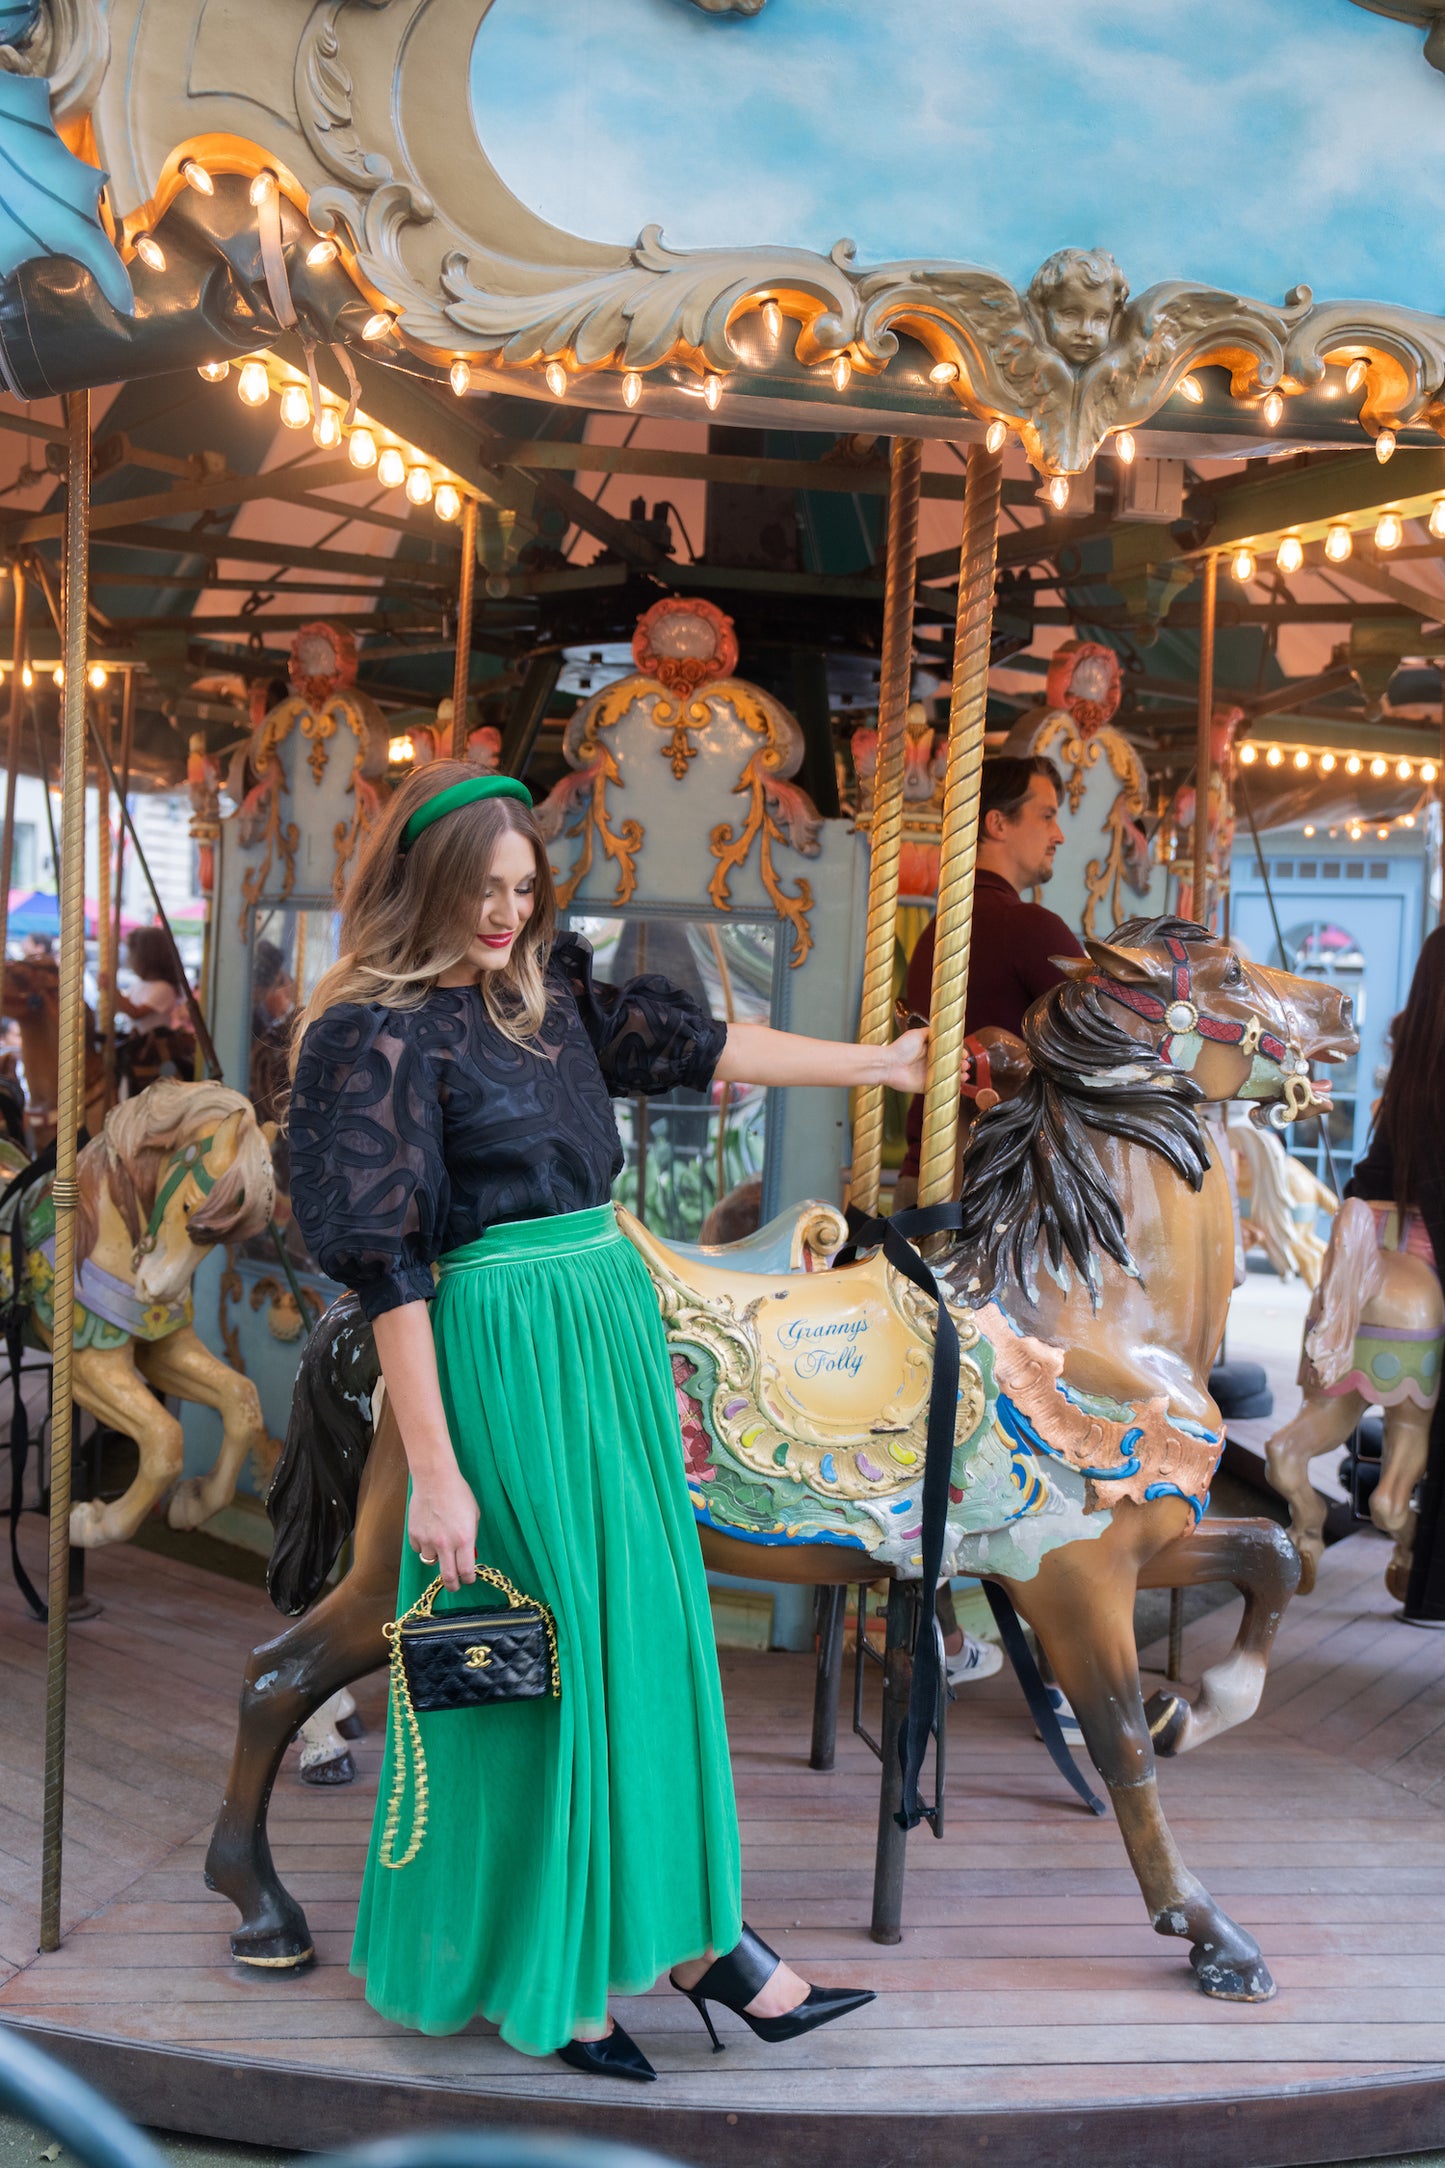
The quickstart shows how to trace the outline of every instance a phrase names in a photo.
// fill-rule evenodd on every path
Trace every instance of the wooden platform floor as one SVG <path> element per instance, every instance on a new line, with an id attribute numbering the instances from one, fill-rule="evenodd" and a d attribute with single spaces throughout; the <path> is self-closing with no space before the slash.
<path id="1" fill-rule="evenodd" d="M 231 1907 L 203 1889 L 201 1863 L 225 1768 L 243 1652 L 276 1624 L 258 1593 L 125 1548 L 95 1555 L 89 1581 L 104 1614 L 73 1629 L 63 1948 L 36 1957 L 44 1636 L 5 1588 L 0 1609 L 0 2017 L 31 2027 L 147 2122 L 304 2148 L 436 2122 L 558 2124 L 648 2144 L 683 2161 L 1051 2162 L 1315 2163 L 1445 2140 L 1445 1637 L 1395 1624 L 1380 1578 L 1387 1547 L 1364 1531 L 1328 1553 L 1316 1594 L 1290 1608 L 1260 1718 L 1162 1772 L 1166 1803 L 1184 1858 L 1265 1948 L 1280 1994 L 1259 2009 L 1206 2001 L 1194 1988 L 1180 1945 L 1152 1935 L 1112 1821 L 1093 1822 L 1063 1793 L 1005 1676 L 961 1695 L 952 1712 L 948 1835 L 911 1838 L 903 1944 L 884 1950 L 867 1939 L 878 1772 L 862 1744 L 845 1734 L 832 1774 L 807 1769 L 812 1664 L 801 1656 L 725 1654 L 724 1673 L 743 1829 L 747 1917 L 813 1979 L 878 1988 L 869 2010 L 798 2045 L 766 2048 L 727 2018 L 727 2055 L 714 2057 L 688 2006 L 666 1989 L 618 2007 L 662 2075 L 653 2089 L 607 2084 L 513 2055 L 483 2023 L 446 2041 L 404 2035 L 372 2015 L 345 1963 L 374 1794 L 381 1695 L 369 1688 L 361 1781 L 344 1792 L 302 1787 L 291 1763 L 278 1785 L 271 1825 L 277 1861 L 315 1929 L 319 1966 L 301 1978 L 240 1971 L 227 1957 Z M 1185 1653 L 1191 1677 L 1232 1638 L 1233 1604 L 1191 1627 Z"/>

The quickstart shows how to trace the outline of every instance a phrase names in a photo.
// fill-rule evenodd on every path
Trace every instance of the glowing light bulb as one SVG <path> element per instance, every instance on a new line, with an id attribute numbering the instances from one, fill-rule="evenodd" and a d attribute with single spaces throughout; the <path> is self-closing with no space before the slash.
<path id="1" fill-rule="evenodd" d="M 1412 814 L 1406 814 L 1400 817 L 1401 825 L 1407 828 L 1413 828 L 1416 824 L 1415 816 Z"/>
<path id="2" fill-rule="evenodd" d="M 334 408 L 323 407 L 317 417 L 313 430 L 313 440 L 318 447 L 324 449 L 335 449 L 341 443 L 342 433 L 340 417 Z"/>
<path id="3" fill-rule="evenodd" d="M 1372 777 L 1379 778 L 1384 776 L 1388 771 L 1388 764 L 1384 758 L 1377 755 L 1370 761 L 1370 773 Z"/>
<path id="4" fill-rule="evenodd" d="M 387 336 L 395 327 L 396 319 L 389 311 L 375 311 L 362 326 L 361 336 L 364 341 L 375 342 Z"/>
<path id="5" fill-rule="evenodd" d="M 1266 426 L 1274 429 L 1283 417 L 1284 409 L 1284 397 L 1278 390 L 1271 390 L 1266 396 L 1262 404 L 1261 413 Z"/>
<path id="6" fill-rule="evenodd" d="M 1413 772 L 1412 764 L 1408 758 L 1402 758 L 1397 762 L 1395 771 L 1397 778 L 1402 781 L 1410 781 Z"/>
<path id="7" fill-rule="evenodd" d="M 1251 743 L 1246 742 L 1239 747 L 1239 760 L 1243 766 L 1252 766 L 1258 761 L 1258 748 Z"/>
<path id="8" fill-rule="evenodd" d="M 1055 476 L 1048 479 L 1045 489 L 1046 498 L 1054 511 L 1062 513 L 1067 506 L 1070 494 L 1070 482 L 1068 476 Z"/>
<path id="9" fill-rule="evenodd" d="M 181 178 L 191 187 L 199 193 L 208 197 L 213 196 L 215 192 L 214 181 L 208 170 L 195 159 L 189 157 L 181 161 L 178 170 Z"/>
<path id="10" fill-rule="evenodd" d="M 1273 768 L 1279 767 L 1283 762 L 1283 750 L 1277 745 L 1271 745 L 1266 752 L 1266 764 Z"/>
<path id="11" fill-rule="evenodd" d="M 449 483 L 444 483 L 436 489 L 434 502 L 437 516 L 447 522 L 457 520 L 461 511 L 461 497 L 457 489 Z"/>
<path id="12" fill-rule="evenodd" d="M 270 395 L 270 384 L 265 364 L 256 360 L 250 360 L 241 367 L 238 383 L 238 392 L 243 403 L 253 407 L 263 406 L 268 400 Z"/>
<path id="13" fill-rule="evenodd" d="M 406 470 L 405 493 L 409 502 L 418 507 L 424 506 L 432 501 L 434 489 L 431 473 L 425 466 L 415 465 Z"/>
<path id="14" fill-rule="evenodd" d="M 405 463 L 401 452 L 395 445 L 388 445 L 381 450 L 377 465 L 377 479 L 384 488 L 401 487 L 405 479 Z"/>
<path id="15" fill-rule="evenodd" d="M 1203 388 L 1196 377 L 1187 373 L 1178 383 L 1177 390 L 1181 397 L 1194 404 L 1202 404 L 1204 400 Z"/>
<path id="16" fill-rule="evenodd" d="M 1297 749 L 1293 757 L 1293 764 L 1298 771 L 1308 769 L 1310 762 L 1310 756 L 1307 750 Z"/>
<path id="17" fill-rule="evenodd" d="M 395 767 L 412 765 L 415 755 L 414 740 L 407 734 L 402 734 L 388 739 L 388 765 Z"/>
<path id="18" fill-rule="evenodd" d="M 1436 764 L 1430 761 L 1421 762 L 1419 773 L 1421 782 L 1432 785 L 1437 779 L 1438 771 Z"/>
<path id="19" fill-rule="evenodd" d="M 134 244 L 135 252 L 144 264 L 156 272 L 163 272 L 167 266 L 164 252 L 157 240 L 148 231 L 136 234 Z"/>
<path id="20" fill-rule="evenodd" d="M 704 403 L 710 412 L 716 412 L 721 402 L 724 385 L 724 379 L 715 374 L 710 374 L 705 378 L 703 390 Z"/>
<path id="21" fill-rule="evenodd" d="M 88 681 L 92 689 L 98 691 L 103 690 L 108 682 L 108 673 L 103 665 L 97 664 L 90 667 L 88 674 Z"/>
<path id="22" fill-rule="evenodd" d="M 278 185 L 275 173 L 268 169 L 263 168 L 252 180 L 249 191 L 249 199 L 252 206 L 258 208 L 268 201 L 274 196 Z"/>
<path id="23" fill-rule="evenodd" d="M 544 373 L 545 384 L 553 396 L 560 399 L 565 396 L 568 384 L 567 372 L 565 367 L 560 361 L 554 360 L 547 364 Z"/>
<path id="24" fill-rule="evenodd" d="M 1380 840 L 1384 840 L 1388 838 L 1389 831 L 1388 827 L 1381 825 L 1376 830 L 1377 836 Z"/>
<path id="25" fill-rule="evenodd" d="M 1255 578 L 1257 567 L 1255 555 L 1248 547 L 1241 547 L 1234 552 L 1231 561 L 1231 573 L 1235 580 L 1241 583 L 1247 583 Z"/>
<path id="26" fill-rule="evenodd" d="M 839 354 L 831 364 L 830 375 L 834 389 L 841 394 L 846 389 L 851 379 L 852 365 L 850 358 L 845 354 Z"/>
<path id="27" fill-rule="evenodd" d="M 624 374 L 621 390 L 624 405 L 631 410 L 639 403 L 642 391 L 642 377 L 636 370 L 629 370 Z"/>
<path id="28" fill-rule="evenodd" d="M 1000 419 L 994 419 L 987 427 L 984 440 L 986 450 L 993 455 L 1004 450 L 1008 437 L 1008 426 Z"/>
<path id="29" fill-rule="evenodd" d="M 1307 837 L 1313 837 L 1316 832 L 1315 824 L 1305 824 L 1303 828 L 1302 833 Z"/>
<path id="30" fill-rule="evenodd" d="M 306 253 L 305 262 L 308 267 L 314 269 L 322 268 L 336 260 L 339 254 L 338 245 L 332 238 L 321 238 L 312 244 Z"/>
<path id="31" fill-rule="evenodd" d="M 930 381 L 936 384 L 943 385 L 954 383 L 959 379 L 960 371 L 957 363 L 950 360 L 944 360 L 934 364 L 928 372 Z"/>
<path id="32" fill-rule="evenodd" d="M 1375 455 L 1380 465 L 1386 463 L 1392 456 L 1396 448 L 1396 435 L 1392 429 L 1384 428 L 1377 433 L 1374 442 Z"/>
<path id="33" fill-rule="evenodd" d="M 1337 757 L 1333 752 L 1327 751 L 1321 754 L 1319 761 L 1319 766 L 1322 773 L 1327 774 L 1333 773 L 1337 765 Z"/>
<path id="34" fill-rule="evenodd" d="M 1300 537 L 1289 535 L 1283 538 L 1278 548 L 1276 562 L 1280 571 L 1288 575 L 1299 571 L 1303 563 L 1304 552 Z"/>
<path id="35" fill-rule="evenodd" d="M 472 371 L 466 360 L 458 358 L 451 365 L 449 371 L 449 382 L 454 395 L 460 398 L 466 395 L 470 388 L 472 380 Z"/>
<path id="36" fill-rule="evenodd" d="M 782 310 L 776 300 L 770 299 L 763 304 L 761 313 L 764 327 L 767 334 L 773 340 L 779 339 L 782 335 L 784 319 Z"/>
<path id="37" fill-rule="evenodd" d="M 1428 523 L 1428 530 L 1435 539 L 1445 539 L 1445 498 L 1437 500 L 1432 507 Z"/>
<path id="38" fill-rule="evenodd" d="M 220 383 L 230 374 L 230 361 L 216 361 L 198 365 L 198 375 L 208 383 Z"/>
<path id="39" fill-rule="evenodd" d="M 353 430 L 348 442 L 348 456 L 352 464 L 359 469 L 368 469 L 375 465 L 377 460 L 377 449 L 375 439 L 370 429 L 361 427 Z"/>
<path id="40" fill-rule="evenodd" d="M 1350 776 L 1358 776 L 1362 769 L 1363 764 L 1359 754 L 1351 753 L 1347 758 L 1345 763 L 1346 771 Z"/>
<path id="41" fill-rule="evenodd" d="M 1357 841 L 1362 839 L 1363 831 L 1362 827 L 1356 823 L 1352 823 L 1347 830 L 1350 840 Z"/>
<path id="42" fill-rule="evenodd" d="M 1362 358 L 1358 358 L 1350 363 L 1345 380 L 1346 390 L 1351 393 L 1357 392 L 1364 385 L 1368 372 L 1368 362 Z"/>
<path id="43" fill-rule="evenodd" d="M 1343 522 L 1330 525 L 1326 535 L 1324 547 L 1326 556 L 1331 562 L 1338 563 L 1346 561 L 1352 553 L 1353 544 L 1351 530 Z"/>
<path id="44" fill-rule="evenodd" d="M 21 676 L 22 686 L 27 689 L 33 688 L 34 682 L 34 672 L 30 665 L 26 664 L 22 667 Z"/>
<path id="45" fill-rule="evenodd" d="M 1131 431 L 1125 429 L 1117 432 L 1113 440 L 1113 449 L 1116 457 L 1123 465 L 1130 465 L 1134 462 L 1137 450 L 1136 439 Z"/>
<path id="46" fill-rule="evenodd" d="M 63 687 L 65 679 L 64 668 L 62 664 L 57 664 L 52 671 L 52 681 L 58 687 Z"/>
<path id="47" fill-rule="evenodd" d="M 279 407 L 279 417 L 284 426 L 293 429 L 307 428 L 313 420 L 309 394 L 305 386 L 298 384 L 290 384 L 282 392 Z"/>
<path id="48" fill-rule="evenodd" d="M 1374 533 L 1374 541 L 1376 548 L 1383 552 L 1389 552 L 1399 547 L 1403 538 L 1402 522 L 1397 514 L 1388 512 L 1381 516 Z"/>

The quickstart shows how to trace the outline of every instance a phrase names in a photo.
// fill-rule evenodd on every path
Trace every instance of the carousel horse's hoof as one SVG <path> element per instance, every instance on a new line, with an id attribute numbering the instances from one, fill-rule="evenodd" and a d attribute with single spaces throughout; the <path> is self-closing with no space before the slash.
<path id="1" fill-rule="evenodd" d="M 1272 1975 L 1258 1951 L 1252 1956 L 1228 1956 L 1218 1947 L 1207 1943 L 1193 1946 L 1190 1953 L 1190 1963 L 1201 1991 L 1211 1998 L 1239 2002 L 1260 2003 L 1273 1999 L 1277 1991 Z"/>
<path id="2" fill-rule="evenodd" d="M 309 1785 L 323 1787 L 348 1785 L 355 1781 L 357 1772 L 353 1758 L 348 1751 L 335 1758 L 308 1766 L 303 1765 L 299 1773 L 302 1782 Z"/>
<path id="3" fill-rule="evenodd" d="M 106 1524 L 107 1509 L 103 1501 L 93 1500 L 75 1504 L 70 1512 L 69 1539 L 71 1547 L 85 1549 L 102 1547 L 115 1539 Z"/>
<path id="4" fill-rule="evenodd" d="M 1395 1600 L 1403 1604 L 1407 1602 L 1411 1569 L 1411 1559 L 1393 1556 L 1385 1568 L 1384 1583 L 1387 1593 Z"/>
<path id="5" fill-rule="evenodd" d="M 1149 1699 L 1144 1712 L 1155 1754 L 1162 1758 L 1172 1757 L 1179 1749 L 1190 1715 L 1190 1705 L 1182 1695 L 1171 1692 L 1158 1692 Z"/>
<path id="6" fill-rule="evenodd" d="M 1306 1539 L 1303 1543 L 1299 1538 L 1291 1536 L 1300 1557 L 1300 1577 L 1295 1594 L 1303 1596 L 1311 1593 L 1315 1586 L 1321 1546 Z"/>
<path id="7" fill-rule="evenodd" d="M 208 1505 L 203 1497 L 204 1486 L 203 1479 L 194 1476 L 178 1483 L 170 1499 L 166 1516 L 169 1526 L 176 1531 L 192 1531 L 204 1525 L 220 1508 Z"/>
<path id="8" fill-rule="evenodd" d="M 230 1937 L 231 1954 L 238 1964 L 269 1971 L 302 1972 L 315 1963 L 314 1943 L 303 1910 L 280 1888 L 249 1897 L 237 1893 L 237 1884 L 256 1890 L 249 1869 L 227 1871 L 225 1852 L 214 1837 L 203 1870 L 204 1886 L 228 1898 L 243 1915 L 243 1923 Z"/>
<path id="9" fill-rule="evenodd" d="M 359 1713 L 354 1710 L 351 1713 L 336 1720 L 335 1729 L 344 1740 L 353 1741 L 365 1736 L 366 1726 Z"/>

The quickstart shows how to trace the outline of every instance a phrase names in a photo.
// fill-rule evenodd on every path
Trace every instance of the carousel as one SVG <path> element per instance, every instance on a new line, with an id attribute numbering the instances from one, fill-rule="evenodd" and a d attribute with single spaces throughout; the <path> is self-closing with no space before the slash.
<path id="1" fill-rule="evenodd" d="M 1433 1262 L 1380 1248 L 1367 1202 L 1341 1202 L 1398 990 L 1366 983 L 1320 913 L 1280 920 L 1278 833 L 1338 836 L 1336 873 L 1382 904 L 1393 853 L 1419 856 L 1407 964 L 1444 908 L 1445 353 L 1428 178 L 1445 179 L 1445 15 L 1362 0 L 1228 0 L 1210 37 L 1090 0 L 1050 28 L 924 0 L 904 28 L 861 0 L 555 0 L 544 24 L 517 0 L 256 0 L 0 0 L 0 539 L 12 591 L 0 945 L 17 1076 L 0 1077 L 11 1529 L 0 1655 L 15 1696 L 0 1755 L 0 2015 L 149 2125 L 293 2149 L 459 2124 L 616 2138 L 692 2162 L 934 2160 L 1303 2164 L 1445 2143 L 1445 2007 L 1437 2013 L 1445 1658 L 1430 1595 L 1432 1433 L 1445 1315 Z M 618 1100 L 621 1218 L 657 1289 L 722 1658 L 751 1919 L 810 1977 L 879 1989 L 862 2021 L 778 2053 L 733 2033 L 716 2061 L 660 1994 L 622 2006 L 664 2080 L 641 2103 L 505 2049 L 490 2025 L 423 2039 L 375 2017 L 346 1963 L 381 1754 L 406 1478 L 369 1326 L 310 1256 L 290 1210 L 284 1117 L 289 1020 L 330 964 L 355 859 L 398 778 L 442 755 L 530 782 L 568 924 L 591 940 L 603 979 L 656 969 L 724 1019 L 882 1045 L 906 1022 L 905 967 L 925 923 L 936 929 L 916 1217 L 894 1216 L 905 1110 L 886 1093 L 728 1087 Z M 1015 1032 L 966 1029 L 983 759 L 1001 751 L 1055 762 L 1064 840 L 1049 896 L 1083 953 Z M 1303 1395 L 1260 1411 L 1225 1338 L 1246 1255 L 1311 1290 Z M 1340 1494 L 1338 1387 L 1395 1336 L 1420 1389 L 1385 1408 L 1373 1485 Z M 59 796 L 57 953 L 15 955 L 24 778 Z M 120 954 L 137 884 L 175 975 L 175 1012 L 128 1033 Z M 181 798 L 200 922 L 189 958 L 138 808 Z M 985 1684 L 949 1687 L 932 1602 L 942 1580 L 1007 1661 Z"/>

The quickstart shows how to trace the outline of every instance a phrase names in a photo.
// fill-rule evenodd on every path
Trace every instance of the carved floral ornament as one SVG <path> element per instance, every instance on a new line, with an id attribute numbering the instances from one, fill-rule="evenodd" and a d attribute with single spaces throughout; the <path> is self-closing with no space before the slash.
<path id="1" fill-rule="evenodd" d="M 126 242 L 165 215 L 186 157 L 203 157 L 219 172 L 270 171 L 316 229 L 337 239 L 343 264 L 369 302 L 397 319 L 373 353 L 400 361 L 404 347 L 442 371 L 461 360 L 534 395 L 544 373 L 562 390 L 590 378 L 599 406 L 636 398 L 650 372 L 676 385 L 767 367 L 769 388 L 847 411 L 850 379 L 880 380 L 852 406 L 899 411 L 942 431 L 954 415 L 1016 433 L 1033 463 L 1049 474 L 1080 472 L 1112 434 L 1139 429 L 1173 396 L 1200 396 L 1199 369 L 1226 368 L 1234 398 L 1257 413 L 1320 384 L 1328 363 L 1364 365 L 1358 419 L 1372 437 L 1416 422 L 1445 430 L 1445 321 L 1385 304 L 1316 301 L 1299 285 L 1279 305 L 1176 279 L 1131 296 L 1124 272 L 1104 249 L 1061 248 L 1023 289 L 970 263 L 920 259 L 861 266 L 846 239 L 825 255 L 784 245 L 676 251 L 651 224 L 633 245 L 597 245 L 549 226 L 508 190 L 475 137 L 464 59 L 493 0 L 256 0 L 247 17 L 243 71 L 230 9 L 209 0 L 91 0 L 46 0 L 43 64 L 74 116 L 77 96 L 86 104 L 115 219 Z M 1420 23 L 1441 43 L 1442 5 L 1393 6 L 1375 10 Z M 763 0 L 691 0 L 711 14 L 756 15 Z M 96 67 L 100 24 L 123 65 Z M 34 71 L 30 46 L 0 62 Z"/>

